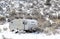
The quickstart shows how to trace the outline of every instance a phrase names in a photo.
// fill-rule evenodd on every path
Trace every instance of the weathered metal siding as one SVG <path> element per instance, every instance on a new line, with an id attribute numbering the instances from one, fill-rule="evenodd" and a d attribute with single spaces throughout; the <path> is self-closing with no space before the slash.
<path id="1" fill-rule="evenodd" d="M 10 24 L 10 29 L 16 29 L 23 30 L 24 28 L 23 22 L 22 21 L 24 20 L 20 19 L 16 20 L 18 19 L 13 20 Z"/>
<path id="2" fill-rule="evenodd" d="M 10 30 L 18 30 L 16 29 L 21 30 L 29 30 L 34 29 L 38 27 L 38 22 L 36 20 L 28 19 L 16 19 L 10 22 L 10 27 L 9 25 Z"/>

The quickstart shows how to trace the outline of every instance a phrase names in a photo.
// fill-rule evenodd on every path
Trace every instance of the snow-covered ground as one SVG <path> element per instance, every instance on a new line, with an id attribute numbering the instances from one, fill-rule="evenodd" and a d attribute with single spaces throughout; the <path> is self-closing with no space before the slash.
<path id="1" fill-rule="evenodd" d="M 5 33 L 0 33 L 0 39 L 4 38 L 2 36 L 3 34 L 6 38 L 19 39 L 60 39 L 60 35 L 58 34 L 54 35 L 50 35 L 40 34 L 32 34 L 34 33 L 28 34 L 19 34 L 21 35 L 17 34 L 14 34 L 10 32 L 3 32 Z"/>
<path id="2" fill-rule="evenodd" d="M 46 17 L 44 15 L 45 15 L 44 13 L 47 11 L 55 11 L 51 13 L 55 13 L 56 11 L 57 13 L 60 12 L 60 9 L 58 8 L 60 5 L 59 5 L 60 3 L 57 5 L 57 3 L 56 2 L 54 2 L 55 0 L 52 0 L 52 2 L 51 2 L 52 6 L 51 7 L 50 10 L 49 10 L 49 8 L 47 7 L 44 4 L 45 3 L 44 0 L 43 1 L 42 0 L 41 1 L 39 0 L 39 3 L 37 4 L 37 2 L 35 1 L 33 3 L 28 3 L 28 2 L 21 1 L 19 2 L 19 1 L 12 1 L 12 0 L 11 1 L 9 0 L 6 1 L 7 3 L 4 3 L 4 1 L 2 1 L 0 2 L 1 4 L 0 5 L 3 10 L 3 13 L 4 13 L 3 16 L 5 13 L 8 13 L 8 12 L 6 12 L 7 10 L 9 11 L 12 11 L 13 9 L 16 9 L 16 12 L 18 12 L 19 10 L 17 10 L 19 8 L 19 3 L 22 5 L 22 8 L 21 9 L 25 12 L 27 12 L 27 13 L 32 13 L 33 12 L 33 9 L 37 8 L 38 9 L 41 10 L 41 13 L 40 14 L 44 16 L 44 17 L 47 21 L 50 21 L 51 23 L 53 23 L 53 21 L 47 17 Z M 12 33 L 12 32 L 10 32 L 10 30 L 9 30 L 9 23 L 6 23 L 4 25 L 0 25 L 1 32 L 0 32 L 0 39 L 3 39 L 4 36 L 5 38 L 12 38 L 12 39 L 60 39 L 60 34 L 55 34 L 55 35 L 52 34 L 52 35 L 47 35 L 43 33 L 40 33 L 41 34 L 29 33 L 29 34 L 26 33 L 26 34 L 16 34 L 14 32 Z M 3 30 L 3 28 L 8 28 L 8 30 L 6 31 Z M 30 6 L 33 6 L 34 8 L 29 8 Z M 34 6 L 32 4 L 35 3 L 36 6 Z M 44 6 L 42 8 L 37 6 Z M 44 8 L 46 11 L 45 11 L 43 14 Z M 2 13 L 2 11 L 0 11 L 0 13 Z M 56 9 L 55 9 L 55 6 L 56 6 Z M 8 10 L 8 9 L 11 9 L 11 10 Z M 50 13 L 50 12 L 47 12 L 47 13 Z M 7 9 L 7 7 L 9 8 Z M 28 10 L 28 8 L 30 9 Z M 55 15 L 55 14 L 52 14 Z M 39 4 L 41 4 L 39 5 Z M 27 8 L 27 7 L 29 7 Z M 58 2 L 59 2 L 59 1 Z M 2 5 L 2 6 L 1 5 Z M 14 5 L 14 6 L 13 5 Z M 9 7 L 8 6 L 9 6 Z M 12 6 L 13 6 L 13 7 Z M 21 7 L 21 6 L 20 7 Z M 41 8 L 41 9 L 40 8 Z M 45 8 L 46 8 L 46 9 Z M 0 15 L 1 16 L 1 15 Z"/>
<path id="3" fill-rule="evenodd" d="M 7 31 L 3 31 L 2 29 L 2 32 L 0 34 L 0 39 L 3 39 L 3 34 L 5 38 L 9 38 L 16 39 L 60 39 L 60 34 L 58 34 L 52 35 L 54 34 L 50 35 L 47 35 L 43 33 L 37 34 L 32 33 L 26 34 L 28 33 L 24 34 L 17 34 L 10 32 L 9 33 L 9 28 Z M 5 23 L 4 25 L 0 25 L 0 28 L 3 29 L 3 27 L 9 27 L 9 23 Z"/>

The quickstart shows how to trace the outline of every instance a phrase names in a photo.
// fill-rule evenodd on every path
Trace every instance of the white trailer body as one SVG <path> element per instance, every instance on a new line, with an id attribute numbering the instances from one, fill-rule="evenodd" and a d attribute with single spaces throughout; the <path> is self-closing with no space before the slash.
<path id="1" fill-rule="evenodd" d="M 17 30 L 17 29 L 20 30 L 28 30 L 33 29 L 38 27 L 38 22 L 36 20 L 30 19 L 16 19 L 11 21 L 9 26 L 10 30 L 14 30 L 12 29 Z"/>

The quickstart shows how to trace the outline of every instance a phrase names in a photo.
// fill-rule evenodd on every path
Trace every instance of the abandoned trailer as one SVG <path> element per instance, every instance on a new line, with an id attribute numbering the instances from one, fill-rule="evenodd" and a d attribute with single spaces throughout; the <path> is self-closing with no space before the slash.
<path id="1" fill-rule="evenodd" d="M 14 33 L 23 32 L 21 31 L 25 32 L 24 31 L 28 33 L 29 32 L 30 33 L 38 31 L 37 28 L 38 30 L 38 24 L 37 20 L 29 19 L 14 19 L 16 20 L 12 20 L 10 23 L 10 26 L 9 27 L 12 32 L 15 31 L 17 32 Z M 16 30 L 17 30 L 18 31 L 16 31 Z"/>

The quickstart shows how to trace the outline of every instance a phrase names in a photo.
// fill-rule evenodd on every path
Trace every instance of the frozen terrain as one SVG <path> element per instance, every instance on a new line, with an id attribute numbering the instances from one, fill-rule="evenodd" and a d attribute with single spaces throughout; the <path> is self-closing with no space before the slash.
<path id="1" fill-rule="evenodd" d="M 36 34 L 32 33 L 27 34 L 29 33 L 23 34 L 17 34 L 10 32 L 9 33 L 9 28 L 7 31 L 3 31 L 2 29 L 2 32 L 0 34 L 0 39 L 6 38 L 7 39 L 60 39 L 60 34 L 58 34 L 52 35 L 54 34 L 50 35 L 47 35 L 43 33 Z M 9 23 L 5 23 L 4 25 L 0 25 L 3 30 L 3 26 L 7 27 L 8 25 L 9 27 Z M 4 37 L 3 38 L 3 36 L 4 36 Z"/>
<path id="2" fill-rule="evenodd" d="M 60 34 L 54 33 L 57 32 L 55 31 L 57 29 L 59 32 L 60 33 L 60 0 L 51 0 L 51 5 L 48 4 L 48 1 L 46 2 L 46 0 L 0 0 L 0 24 L 3 24 L 3 25 L 0 25 L 0 39 L 60 39 Z M 15 19 L 20 19 L 21 18 L 21 19 L 36 19 L 39 22 L 39 28 L 40 28 L 46 31 L 43 31 L 43 32 L 38 34 L 37 33 L 25 33 L 24 35 L 23 33 L 20 34 L 19 33 L 15 34 L 15 32 L 10 32 L 10 29 L 9 29 L 9 22 Z M 48 34 L 46 35 L 46 33 L 50 33 L 50 32 L 53 32 L 51 34 Z M 47 5 L 44 4 L 47 3 Z M 3 19 L 1 19 L 3 17 Z M 6 18 L 4 19 L 4 18 Z M 44 32 L 46 32 L 44 33 Z M 52 34 L 53 33 L 53 34 Z"/>

